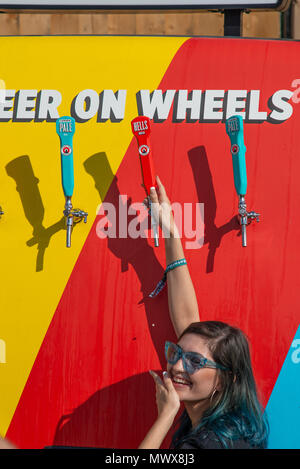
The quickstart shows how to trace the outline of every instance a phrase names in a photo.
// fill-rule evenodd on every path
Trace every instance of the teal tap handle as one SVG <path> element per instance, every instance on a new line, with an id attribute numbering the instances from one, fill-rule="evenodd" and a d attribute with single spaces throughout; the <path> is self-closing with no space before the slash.
<path id="1" fill-rule="evenodd" d="M 56 124 L 56 131 L 60 138 L 61 171 L 62 183 L 64 193 L 65 197 L 72 197 L 74 189 L 74 177 L 73 154 L 73 138 L 75 131 L 75 120 L 73 117 L 65 116 L 57 119 Z"/>
<path id="2" fill-rule="evenodd" d="M 244 137 L 243 120 L 241 116 L 232 116 L 226 120 L 226 131 L 230 139 L 231 143 L 231 149 L 233 168 L 235 189 L 236 189 L 238 195 L 245 195 L 247 190 L 247 179 L 246 162 L 245 158 L 246 148 L 244 142 Z"/>

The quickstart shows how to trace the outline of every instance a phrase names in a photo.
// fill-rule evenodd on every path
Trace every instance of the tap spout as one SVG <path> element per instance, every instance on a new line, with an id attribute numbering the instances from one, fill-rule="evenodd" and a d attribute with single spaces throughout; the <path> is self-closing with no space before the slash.
<path id="1" fill-rule="evenodd" d="M 73 216 L 72 211 L 73 205 L 72 207 L 71 197 L 68 197 L 67 195 L 66 200 L 64 214 L 66 218 L 66 224 L 67 232 L 66 245 L 68 248 L 71 247 L 71 236 L 73 224 Z"/>

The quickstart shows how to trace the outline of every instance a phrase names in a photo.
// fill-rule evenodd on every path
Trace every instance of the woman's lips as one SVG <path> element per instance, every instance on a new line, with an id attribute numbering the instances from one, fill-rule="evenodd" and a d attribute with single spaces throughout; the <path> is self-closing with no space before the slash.
<path id="1" fill-rule="evenodd" d="M 182 389 L 188 387 L 186 386 L 191 387 L 192 383 L 189 381 L 183 378 L 175 376 L 172 376 L 172 382 L 175 388 Z"/>

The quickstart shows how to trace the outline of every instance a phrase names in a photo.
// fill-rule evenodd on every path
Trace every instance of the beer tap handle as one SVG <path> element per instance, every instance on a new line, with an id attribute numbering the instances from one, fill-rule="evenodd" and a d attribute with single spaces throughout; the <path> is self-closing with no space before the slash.
<path id="1" fill-rule="evenodd" d="M 244 135 L 243 120 L 241 116 L 236 115 L 226 119 L 226 132 L 230 138 L 234 180 L 235 189 L 239 198 L 239 207 L 238 205 L 239 221 L 241 226 L 242 242 L 243 247 L 247 247 L 247 238 L 246 227 L 253 220 L 259 221 L 260 214 L 253 211 L 247 212 L 245 197 L 247 190 L 247 176 L 245 155 L 246 149 L 244 142 Z"/>
<path id="2" fill-rule="evenodd" d="M 238 116 L 233 116 L 226 120 L 226 131 L 230 139 L 231 143 L 231 149 L 233 169 L 234 179 L 235 188 L 238 196 L 245 196 L 247 191 L 247 179 L 246 162 L 245 158 L 246 148 L 244 142 L 244 134 L 243 121 L 242 117 L 237 115 Z"/>
<path id="3" fill-rule="evenodd" d="M 74 178 L 73 155 L 73 138 L 75 131 L 75 120 L 73 117 L 66 116 L 58 118 L 56 122 L 56 131 L 60 138 L 60 145 L 61 167 L 61 171 L 62 185 L 65 197 L 72 197 L 74 189 Z"/>
<path id="4" fill-rule="evenodd" d="M 139 116 L 131 121 L 132 130 L 133 134 L 136 138 L 137 142 L 142 174 L 143 182 L 143 186 L 146 192 L 149 202 L 149 211 L 151 219 L 151 226 L 153 230 L 154 238 L 154 243 L 155 247 L 159 247 L 158 223 L 153 213 L 153 209 L 150 198 L 150 191 L 151 187 L 157 188 L 157 184 L 156 182 L 154 168 L 149 140 L 150 134 L 150 119 L 145 116 Z"/>

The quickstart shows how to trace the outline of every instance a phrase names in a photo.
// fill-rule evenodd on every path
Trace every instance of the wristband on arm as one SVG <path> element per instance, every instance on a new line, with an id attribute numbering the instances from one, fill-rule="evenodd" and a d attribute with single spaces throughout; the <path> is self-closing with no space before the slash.
<path id="1" fill-rule="evenodd" d="M 153 298 L 157 296 L 164 287 L 165 287 L 167 279 L 167 273 L 172 270 L 180 266 L 188 264 L 185 258 L 183 258 L 175 261 L 168 265 L 164 273 L 163 277 L 158 283 L 156 287 L 153 291 L 153 292 L 149 294 L 149 297 Z"/>

